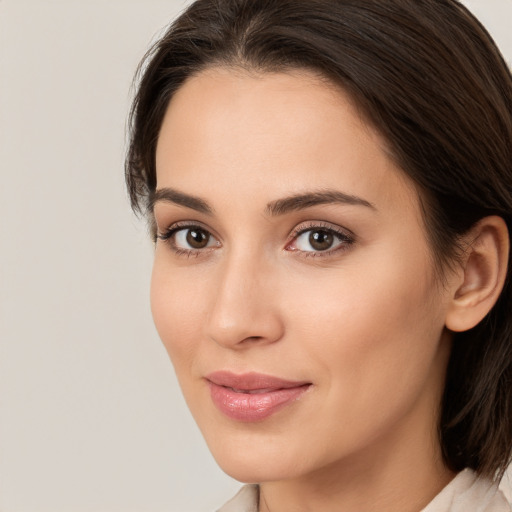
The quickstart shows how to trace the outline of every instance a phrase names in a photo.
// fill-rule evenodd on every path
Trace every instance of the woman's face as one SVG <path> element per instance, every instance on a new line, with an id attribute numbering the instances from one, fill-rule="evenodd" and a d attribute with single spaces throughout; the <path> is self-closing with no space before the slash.
<path id="1" fill-rule="evenodd" d="M 384 142 L 360 116 L 344 93 L 309 73 L 251 74 L 216 67 L 189 79 L 173 97 L 162 125 L 156 154 L 157 190 L 154 212 L 158 232 L 151 291 L 152 309 L 156 326 L 171 358 L 188 405 L 218 463 L 227 472 L 241 481 L 276 481 L 321 473 L 325 469 L 362 467 L 378 459 L 387 464 L 413 457 L 415 464 L 439 454 L 435 431 L 450 343 L 444 327 L 449 296 L 436 279 L 415 188 L 388 156 Z"/>

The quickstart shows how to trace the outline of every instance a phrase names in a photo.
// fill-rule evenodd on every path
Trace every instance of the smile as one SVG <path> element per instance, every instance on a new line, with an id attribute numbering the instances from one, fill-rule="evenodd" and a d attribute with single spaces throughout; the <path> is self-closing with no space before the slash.
<path id="1" fill-rule="evenodd" d="M 310 388 L 311 383 L 302 381 L 290 381 L 270 376 L 253 373 L 238 375 L 227 372 L 215 372 L 206 377 L 210 390 L 212 400 L 215 406 L 225 415 L 234 420 L 245 422 L 254 422 L 263 420 L 295 401 Z"/>

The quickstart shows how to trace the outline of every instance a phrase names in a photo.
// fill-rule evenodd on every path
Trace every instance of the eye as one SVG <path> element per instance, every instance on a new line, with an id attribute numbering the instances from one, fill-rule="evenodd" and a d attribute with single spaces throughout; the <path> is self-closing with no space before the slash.
<path id="1" fill-rule="evenodd" d="M 203 249 L 215 245 L 215 240 L 209 232 L 199 227 L 191 227 L 178 230 L 174 234 L 174 242 L 177 247 L 183 249 Z"/>
<path id="2" fill-rule="evenodd" d="M 328 254 L 347 247 L 354 242 L 354 238 L 348 234 L 332 227 L 327 227 L 315 225 L 306 229 L 302 229 L 298 228 L 294 238 L 291 243 L 287 245 L 286 249 L 292 251 L 298 251 L 306 253 L 312 253 L 311 255 L 318 253 L 324 253 Z"/>
<path id="3" fill-rule="evenodd" d="M 190 253 L 213 247 L 219 246 L 220 244 L 218 240 L 206 229 L 200 226 L 192 225 L 185 226 L 181 225 L 173 225 L 164 233 L 158 235 L 158 239 L 170 242 L 171 248 L 178 252 L 183 252 Z"/>
<path id="4" fill-rule="evenodd" d="M 325 251 L 333 248 L 335 243 L 342 243 L 338 241 L 333 233 L 325 230 L 309 230 L 297 237 L 296 244 L 297 249 L 304 251 L 309 251 L 313 250 L 318 251 Z"/>

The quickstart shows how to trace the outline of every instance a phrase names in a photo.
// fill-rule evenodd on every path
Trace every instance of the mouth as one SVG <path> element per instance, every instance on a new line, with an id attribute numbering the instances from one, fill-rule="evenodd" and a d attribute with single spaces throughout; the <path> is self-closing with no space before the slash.
<path id="1" fill-rule="evenodd" d="M 240 375 L 227 372 L 215 372 L 205 377 L 210 389 L 212 400 L 215 406 L 226 416 L 237 421 L 248 422 L 254 422 L 263 420 L 296 401 L 311 387 L 312 383 L 304 381 L 291 381 L 263 374 L 249 373 Z"/>

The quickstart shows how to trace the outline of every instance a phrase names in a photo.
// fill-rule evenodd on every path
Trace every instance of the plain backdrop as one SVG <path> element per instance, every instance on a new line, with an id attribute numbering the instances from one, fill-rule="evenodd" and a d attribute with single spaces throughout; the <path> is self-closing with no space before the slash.
<path id="1" fill-rule="evenodd" d="M 0 512 L 98 512 L 103 511 L 186 512 L 215 510 L 240 487 L 217 468 L 183 402 L 170 363 L 151 323 L 148 295 L 152 248 L 144 224 L 130 212 L 123 182 L 126 116 L 129 104 L 131 79 L 137 64 L 150 43 L 188 2 L 173 0 L 0 0 L 0 391 Z M 508 60 L 512 62 L 512 0 L 469 0 L 467 2 L 493 34 Z"/>

